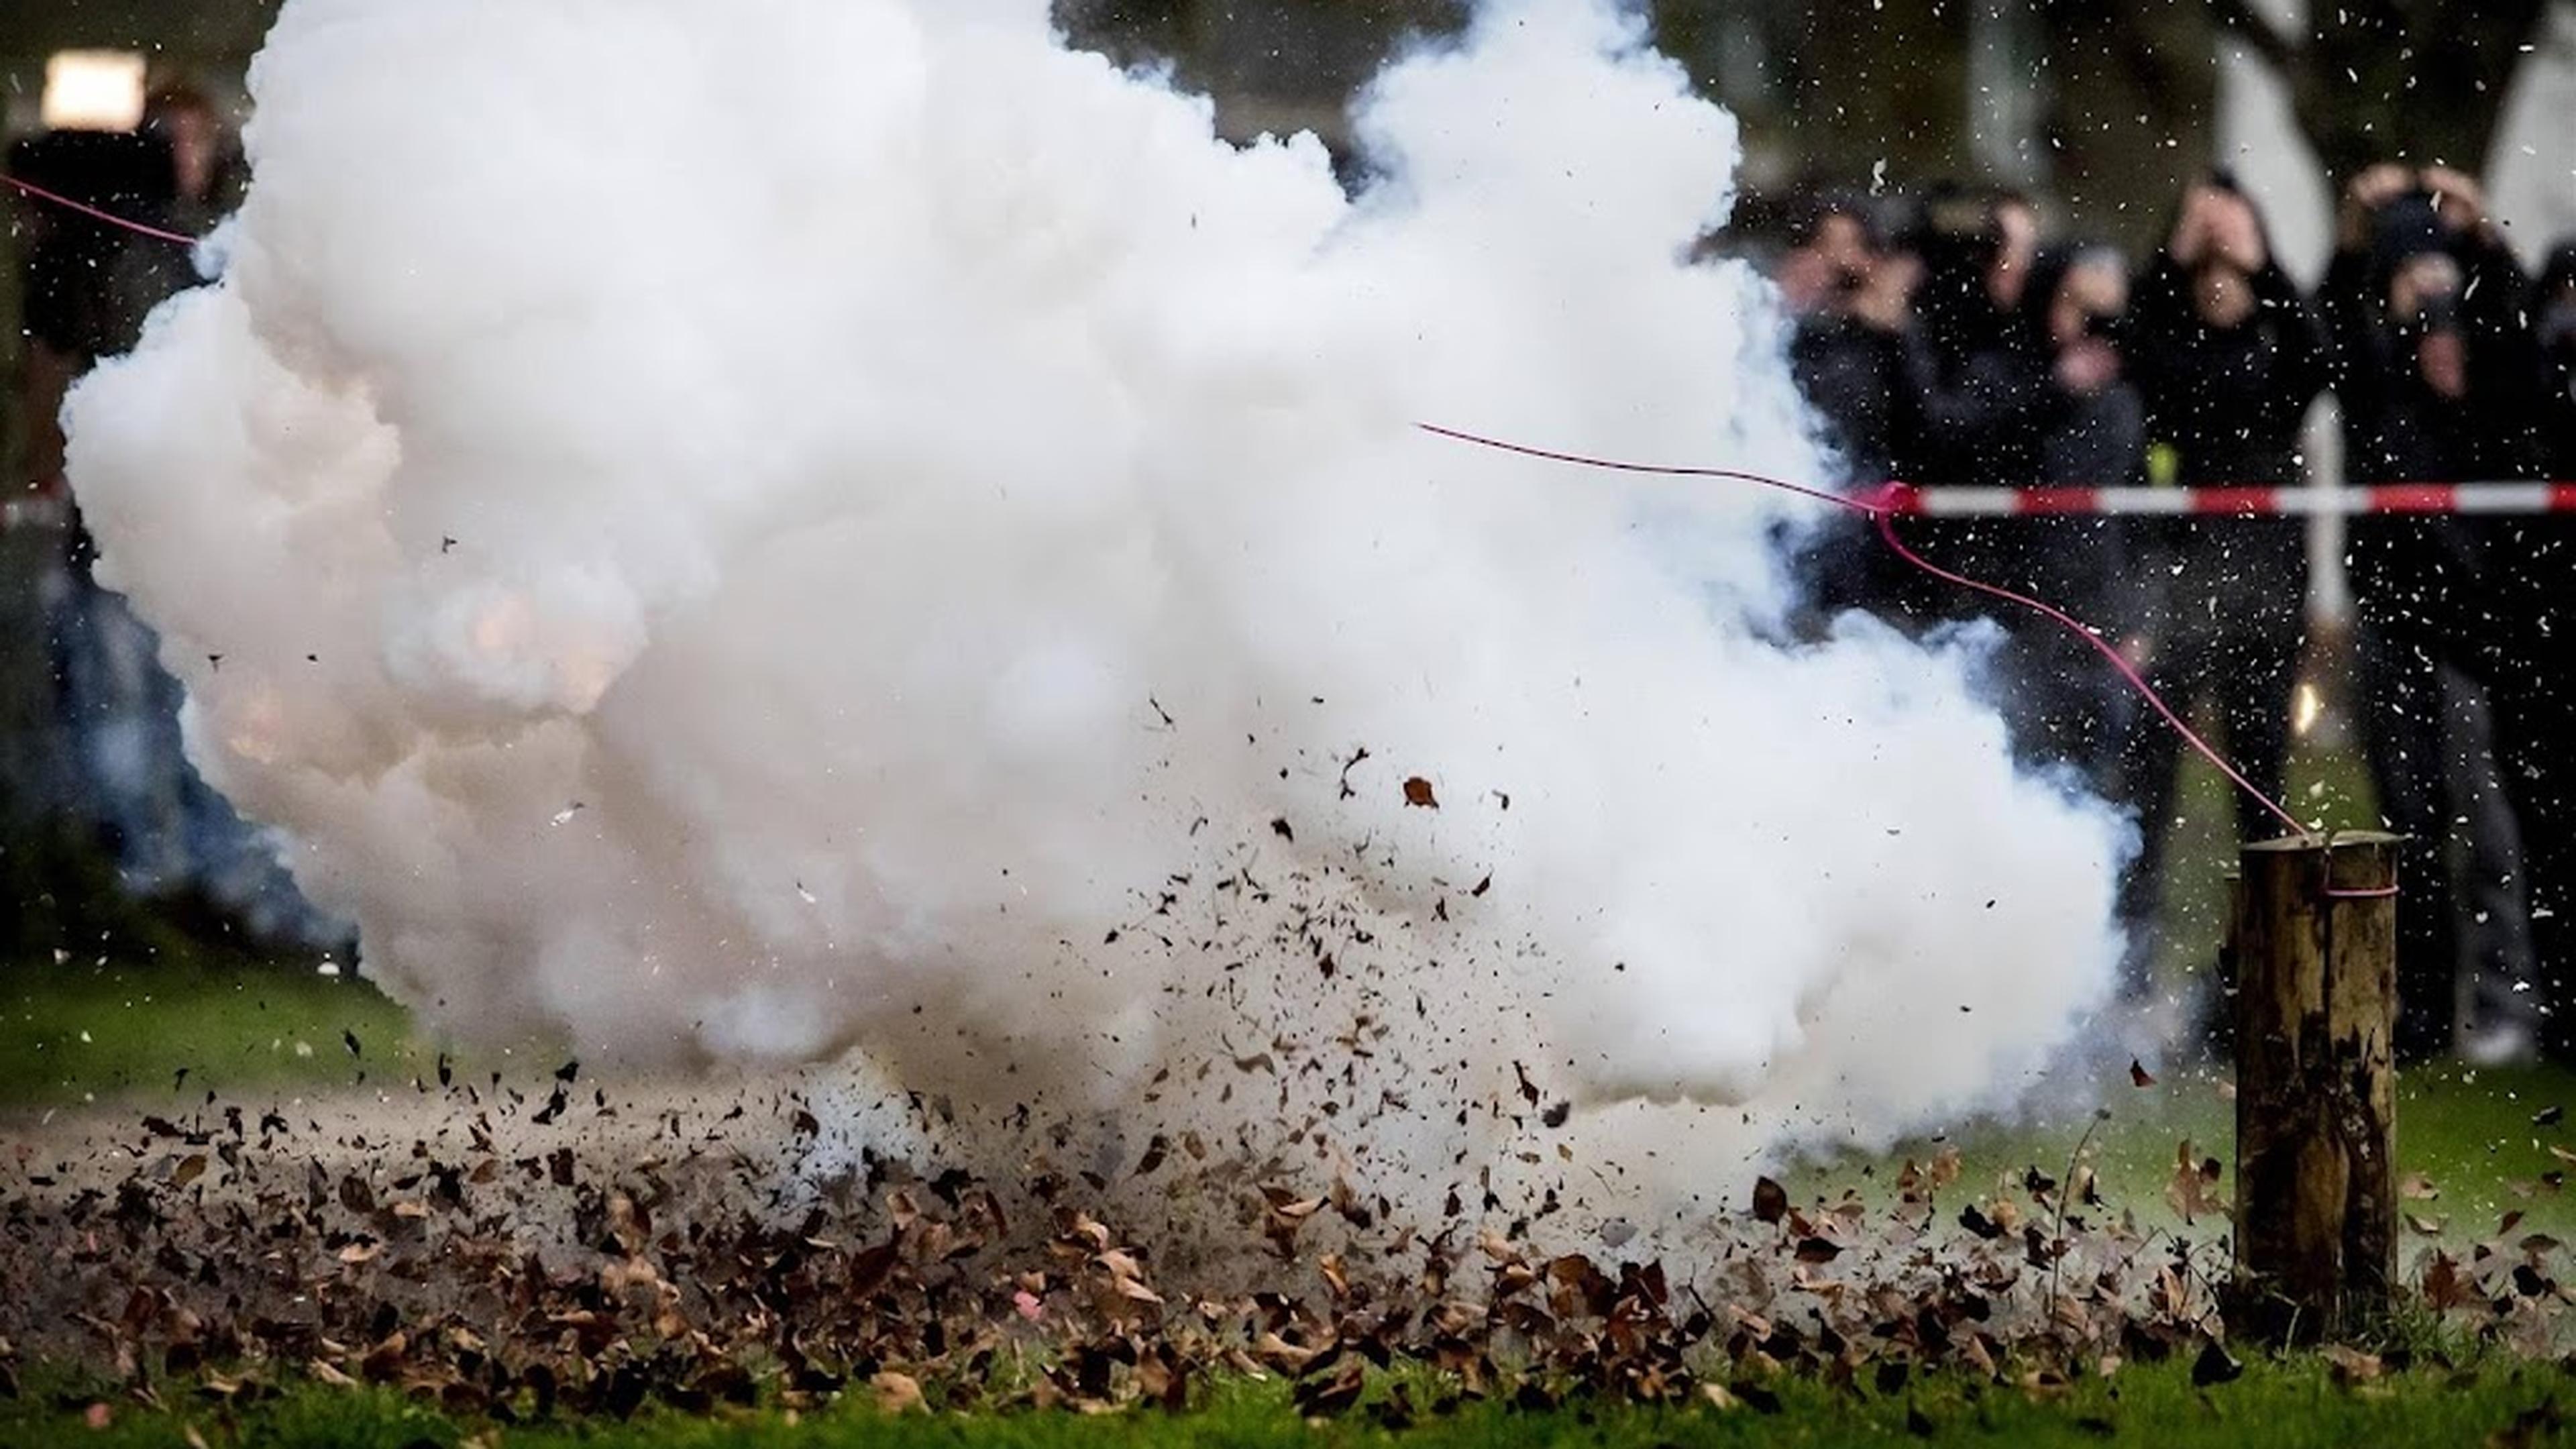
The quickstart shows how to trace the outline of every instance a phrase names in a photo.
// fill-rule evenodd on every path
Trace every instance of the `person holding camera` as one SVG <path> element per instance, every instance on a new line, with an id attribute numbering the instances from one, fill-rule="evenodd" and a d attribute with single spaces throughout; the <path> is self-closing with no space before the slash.
<path id="1" fill-rule="evenodd" d="M 2104 367 L 2106 349 L 2080 345 L 2066 365 L 2074 390 L 2059 386 L 2060 347 L 2050 336 L 2046 312 L 2054 297 L 2035 301 L 2032 283 L 2041 257 L 2036 216 L 2027 200 L 2013 193 L 1979 193 L 1946 183 L 1926 193 L 1908 243 L 1922 263 L 1913 323 L 1905 337 L 1905 378 L 1897 476 L 1926 488 L 2100 481 L 2046 468 L 2041 461 L 2042 441 L 2063 425 L 2070 401 L 2116 375 L 2116 356 Z M 2033 529 L 2019 519 L 1930 518 L 1911 521 L 1908 534 L 1928 558 L 1970 576 L 2016 587 L 2032 583 Z M 1940 622 L 1989 615 L 1987 603 L 1919 575 L 1907 581 L 1906 602 L 1916 619 Z"/>
<path id="2" fill-rule="evenodd" d="M 2040 249 L 2025 276 L 2011 347 L 1994 355 L 1982 385 L 2021 400 L 2006 422 L 1984 435 L 1983 466 L 1991 482 L 2028 487 L 2127 487 L 2141 481 L 2144 452 L 2144 407 L 2124 357 L 2130 287 L 2126 260 L 2110 246 L 2076 243 Z M 2070 767 L 2095 789 L 2110 789 L 2121 749 L 2136 719 L 2136 702 L 2123 683 L 2103 668 L 2089 645 L 2048 620 L 2028 617 L 2007 620 L 2007 707 L 2023 754 L 2035 762 Z M 1994 519 L 2000 543 L 1980 575 L 2106 626 L 2144 614 L 2133 593 L 2145 583 L 2127 558 L 2127 539 L 2116 520 L 2095 515 Z M 2123 647 L 2134 656 L 2139 644 L 2123 631 Z"/>
<path id="3" fill-rule="evenodd" d="M 2149 482 L 2156 486 L 2291 485 L 2301 481 L 2300 434 L 2308 408 L 2326 382 L 2327 344 L 2314 312 L 2278 263 L 2253 200 L 2221 173 L 2186 189 L 2164 245 L 2144 272 L 2127 341 L 2133 374 L 2147 409 Z M 2205 698 L 2221 720 L 2229 754 L 2259 788 L 2276 800 L 2283 791 L 2295 673 L 2306 642 L 2308 563 L 2303 521 L 2292 518 L 2201 520 L 2181 517 L 2127 520 L 2133 570 L 2155 595 L 2133 599 L 2135 629 L 2153 682 L 2179 706 Z M 2174 813 L 2183 750 L 2172 730 L 2136 730 L 2123 761 L 2124 798 L 2138 810 L 2142 845 L 2123 884 L 2123 914 L 2133 927 L 2123 986 L 2134 995 L 2147 989 L 2156 943 L 2152 927 Z M 2238 795 L 2239 837 L 2251 840 L 2276 829 L 2259 802 Z"/>
<path id="4" fill-rule="evenodd" d="M 2347 563 L 2356 609 L 2364 726 L 2382 813 L 2391 829 L 2409 837 L 2406 878 L 2448 887 L 2422 889 L 2401 913 L 2399 1053 L 2416 1058 L 2453 1047 L 2487 1062 L 2527 1058 L 2539 1046 L 2542 1021 L 2523 848 L 2524 807 L 2513 784 L 2544 703 L 2529 676 L 2540 636 L 2523 520 L 2442 516 L 2356 518 Z M 2356 176 L 2344 195 L 2339 248 L 2319 296 L 2333 336 L 2333 384 L 2343 409 L 2347 469 L 2353 483 L 2455 483 L 2523 477 L 2532 459 L 2529 337 L 2522 318 L 2526 283 L 2474 181 L 2455 170 L 2381 164 Z"/>
<path id="5" fill-rule="evenodd" d="M 1908 428 L 1898 438 L 1898 460 L 1906 480 L 1928 487 L 2004 482 L 1992 474 L 1989 446 L 1998 437 L 2024 433 L 2048 398 L 2032 384 L 2036 351 L 2024 304 L 2040 241 L 2036 214 L 2027 199 L 2011 192 L 1979 193 L 1947 182 L 1926 193 L 1906 242 L 1921 268 L 1906 348 Z M 1973 554 L 1985 540 L 1972 525 L 1958 542 Z"/>
<path id="6" fill-rule="evenodd" d="M 1915 430 L 1906 371 L 1912 292 L 1921 271 L 1911 255 L 1890 249 L 1864 196 L 1828 195 L 1816 199 L 1792 232 L 1792 245 L 1774 272 L 1784 305 L 1794 319 L 1788 359 L 1801 393 L 1820 420 L 1844 485 L 1870 487 L 1899 475 L 1901 449 Z M 1804 581 L 1810 631 L 1844 610 L 1898 613 L 1905 581 L 1865 520 L 1839 515 L 1820 521 L 1797 545 L 1796 568 Z"/>
<path id="7" fill-rule="evenodd" d="M 1830 195 L 1820 198 L 1793 234 L 1793 245 L 1775 272 L 1784 303 L 1797 321 L 1789 349 L 1792 370 L 1803 394 L 1824 420 L 1847 482 L 1874 484 L 1894 475 L 1900 437 L 1908 423 L 1902 412 L 1904 338 L 1911 319 L 1911 295 L 1920 270 L 1909 255 L 1890 250 L 1864 198 Z"/>
<path id="8" fill-rule="evenodd" d="M 2495 685 L 2503 771 L 2518 800 L 2532 917 L 2541 1048 L 2556 1060 L 2576 1062 L 2576 966 L 2576 764 L 2567 747 L 2576 736 L 2576 636 L 2576 521 L 2556 515 L 2499 521 L 2506 579 L 2504 606 L 2516 611 L 2517 625 L 2507 636 L 2519 647 Z M 2561 482 L 2576 481 L 2576 239 L 2552 248 L 2522 312 L 2530 327 L 2528 366 L 2532 389 L 2528 409 L 2531 473 Z"/>

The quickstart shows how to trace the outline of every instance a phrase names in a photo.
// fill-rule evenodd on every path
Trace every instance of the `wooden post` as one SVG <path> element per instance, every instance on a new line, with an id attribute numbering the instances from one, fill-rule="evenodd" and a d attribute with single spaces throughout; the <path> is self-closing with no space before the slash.
<path id="1" fill-rule="evenodd" d="M 2345 1336 L 2366 1330 L 2384 1318 L 2396 1276 L 2397 1218 L 2393 1167 L 2396 835 L 2347 831 L 2328 840 L 2292 838 L 2249 845 L 2241 853 L 2241 902 L 2234 916 L 2237 1179 L 2231 1328 L 2275 1341 Z"/>

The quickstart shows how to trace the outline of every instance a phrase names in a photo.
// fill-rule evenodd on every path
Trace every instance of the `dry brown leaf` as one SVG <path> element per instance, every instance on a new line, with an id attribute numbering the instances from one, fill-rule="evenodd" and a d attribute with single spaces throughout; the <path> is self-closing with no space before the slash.
<path id="1" fill-rule="evenodd" d="M 2428 1306 L 2439 1312 L 2478 1301 L 2479 1294 L 2473 1279 L 2461 1271 L 2459 1263 L 2446 1253 L 2437 1252 L 2423 1274 L 2422 1287 Z"/>
<path id="2" fill-rule="evenodd" d="M 870 1381 L 878 1409 L 891 1415 L 917 1411 L 927 1412 L 928 1407 L 919 1383 L 915 1378 L 894 1370 L 884 1370 L 876 1374 Z"/>
<path id="3" fill-rule="evenodd" d="M 2319 1349 L 2319 1356 L 2328 1363 L 2337 1382 L 2347 1385 L 2369 1382 L 2378 1379 L 2383 1371 L 2382 1360 L 2377 1356 L 2338 1343 Z"/>
<path id="4" fill-rule="evenodd" d="M 1759 1176 L 1754 1187 L 1752 1197 L 1752 1211 L 1757 1220 L 1767 1224 L 1779 1224 L 1788 1211 L 1787 1195 L 1782 1185 L 1767 1176 Z"/>
<path id="5" fill-rule="evenodd" d="M 2175 1171 L 2167 1186 L 2166 1197 L 2168 1203 L 2189 1225 L 2204 1216 L 2224 1215 L 2225 1209 L 2209 1190 L 2216 1182 L 2216 1175 L 2207 1169 L 2216 1159 L 2200 1160 L 2188 1138 L 2178 1145 Z"/>

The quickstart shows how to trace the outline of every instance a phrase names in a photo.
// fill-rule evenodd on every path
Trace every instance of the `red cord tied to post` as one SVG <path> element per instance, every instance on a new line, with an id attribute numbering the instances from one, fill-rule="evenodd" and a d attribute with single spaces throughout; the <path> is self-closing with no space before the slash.
<path id="1" fill-rule="evenodd" d="M 1997 598 L 2042 615 L 2089 644 L 2184 741 L 2300 839 L 2315 841 L 2321 837 L 2261 789 L 2187 724 L 2115 645 L 2078 619 L 2043 600 L 1946 569 L 1920 556 L 1897 535 L 1895 518 L 1915 511 L 1919 491 L 1909 484 L 1892 480 L 1855 494 L 1836 493 L 1741 469 L 1641 463 L 1545 449 L 1428 423 L 1416 425 L 1434 435 L 1511 454 L 1601 470 L 1674 477 L 1716 478 L 1751 483 L 1851 511 L 1871 519 L 1884 543 L 1911 566 L 1955 586 Z M 2338 898 L 2376 898 L 2396 895 L 2396 886 L 2367 890 L 2327 891 Z"/>

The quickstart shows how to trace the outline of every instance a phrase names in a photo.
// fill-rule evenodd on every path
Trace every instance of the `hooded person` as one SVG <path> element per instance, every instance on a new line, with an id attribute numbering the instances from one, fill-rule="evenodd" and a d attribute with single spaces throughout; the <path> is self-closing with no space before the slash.
<path id="1" fill-rule="evenodd" d="M 2493 685 L 2501 771 L 2517 802 L 2537 967 L 2532 990 L 2516 996 L 2541 998 L 2521 1015 L 2537 1023 L 2540 1048 L 2561 1062 L 2576 1060 L 2576 1018 L 2564 1007 L 2576 998 L 2576 767 L 2569 763 L 2565 742 L 2576 735 L 2576 695 L 2565 686 L 2576 666 L 2576 529 L 2562 514 L 2492 521 L 2496 612 L 2513 623 L 2502 637 L 2514 652 L 2497 672 Z M 2532 473 L 2564 483 L 2576 479 L 2576 239 L 2553 248 L 2528 299 L 2531 462 Z"/>
<path id="2" fill-rule="evenodd" d="M 2484 1062 L 2525 1058 L 2538 1046 L 2540 993 L 2533 991 L 2535 957 L 2514 765 L 2542 717 L 2522 697 L 2531 641 L 2521 521 L 2444 515 L 2355 518 L 2346 568 L 2355 600 L 2363 725 L 2380 807 L 2389 828 L 2409 838 L 2407 876 L 2445 884 L 2400 917 L 2398 1052 L 2414 1058 L 2454 1048 Z M 2351 483 L 2469 483 L 2522 476 L 2530 451 L 2528 337 L 2519 314 L 2525 281 L 2470 181 L 2451 171 L 2382 166 L 2357 176 L 2347 194 L 2341 239 L 2318 298 L 2332 335 L 2332 383 L 2341 403 Z"/>

